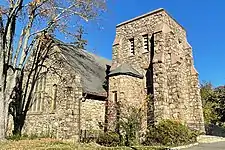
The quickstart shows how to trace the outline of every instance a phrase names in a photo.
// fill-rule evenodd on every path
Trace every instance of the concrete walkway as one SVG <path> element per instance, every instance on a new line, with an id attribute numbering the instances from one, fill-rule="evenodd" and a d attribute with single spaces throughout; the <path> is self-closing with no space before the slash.
<path id="1" fill-rule="evenodd" d="M 200 143 L 199 145 L 188 148 L 183 149 L 186 150 L 225 150 L 225 142 L 217 142 L 213 143 Z"/>
<path id="2" fill-rule="evenodd" d="M 199 136 L 198 139 L 198 143 L 199 143 L 198 145 L 187 148 L 184 148 L 184 150 L 225 150 L 225 138 L 221 137 L 214 136 L 202 135 L 203 136 Z"/>

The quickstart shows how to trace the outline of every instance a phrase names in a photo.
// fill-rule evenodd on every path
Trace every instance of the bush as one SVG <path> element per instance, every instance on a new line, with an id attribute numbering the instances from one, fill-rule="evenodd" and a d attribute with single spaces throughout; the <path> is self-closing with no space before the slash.
<path id="1" fill-rule="evenodd" d="M 144 143 L 142 144 L 147 145 L 159 145 L 172 146 L 183 145 L 195 142 L 197 141 L 197 137 L 198 135 L 197 131 L 193 131 L 191 130 L 186 126 L 180 123 L 180 122 L 168 120 L 163 120 L 153 127 L 152 126 L 146 134 L 146 137 Z"/>
<path id="2" fill-rule="evenodd" d="M 118 146 L 120 143 L 120 139 L 118 134 L 114 132 L 106 132 L 108 133 L 103 133 L 99 134 L 99 137 L 98 137 L 96 142 L 101 145 L 106 146 L 110 146 L 108 147 L 114 146 Z"/>
<path id="3" fill-rule="evenodd" d="M 120 129 L 119 127 L 121 138 L 121 144 L 127 146 L 138 145 L 139 143 L 139 133 L 141 129 L 141 121 L 142 117 L 140 111 L 142 110 L 137 109 L 134 107 L 128 107 L 127 109 L 128 113 L 127 114 L 125 113 L 123 114 L 119 122 Z"/>

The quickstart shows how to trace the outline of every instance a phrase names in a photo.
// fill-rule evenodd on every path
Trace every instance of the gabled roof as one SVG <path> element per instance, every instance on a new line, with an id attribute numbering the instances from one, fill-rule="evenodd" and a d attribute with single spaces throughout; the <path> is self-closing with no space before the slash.
<path id="1" fill-rule="evenodd" d="M 122 64 L 116 68 L 114 70 L 110 71 L 109 76 L 123 75 L 127 75 L 139 78 L 143 78 L 143 75 L 142 75 L 130 65 L 126 63 Z"/>
<path id="2" fill-rule="evenodd" d="M 71 44 L 66 44 L 61 41 L 54 39 L 55 42 L 59 49 L 61 50 L 62 54 L 67 61 L 70 66 L 77 72 L 80 74 L 82 87 L 84 93 L 100 96 L 102 96 L 106 97 L 106 92 L 104 88 L 103 87 L 104 81 L 105 83 L 106 71 L 106 65 L 111 65 L 111 61 L 86 51 L 82 49 L 80 49 Z"/>

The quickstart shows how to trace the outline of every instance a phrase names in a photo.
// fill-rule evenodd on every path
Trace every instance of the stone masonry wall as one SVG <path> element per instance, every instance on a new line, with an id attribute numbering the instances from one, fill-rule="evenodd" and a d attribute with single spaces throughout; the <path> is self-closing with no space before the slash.
<path id="1" fill-rule="evenodd" d="M 82 123 L 81 129 L 84 130 L 92 131 L 93 130 L 98 131 L 103 129 L 105 118 L 105 101 L 89 99 L 88 99 L 84 101 L 86 102 L 82 102 L 81 107 L 81 125 Z"/>
<path id="2" fill-rule="evenodd" d="M 66 139 L 71 138 L 78 138 L 78 109 L 79 99 L 81 102 L 81 130 L 101 130 L 99 127 L 99 122 L 104 123 L 104 112 L 105 108 L 104 104 L 105 102 L 101 100 L 96 100 L 88 99 L 82 102 L 83 98 L 82 87 L 80 83 L 80 76 L 62 59 L 61 54 L 57 53 L 46 62 L 46 66 L 50 66 L 55 69 L 50 69 L 37 84 L 35 95 L 36 100 L 33 104 L 28 113 L 27 118 L 25 122 L 24 128 L 22 132 L 29 135 L 34 134 L 38 135 L 51 136 L 58 138 Z M 12 121 L 10 119 L 9 130 L 13 130 Z"/>
<path id="3" fill-rule="evenodd" d="M 109 105 L 109 113 L 108 118 L 109 122 L 109 126 L 110 130 L 115 128 L 116 114 L 116 104 L 119 103 L 120 109 L 120 113 L 121 117 L 129 115 L 130 114 L 127 114 L 130 108 L 133 108 L 142 109 L 142 116 L 146 116 L 146 112 L 143 110 L 146 110 L 146 94 L 144 89 L 144 85 L 141 79 L 125 75 L 120 75 L 118 76 L 110 77 L 109 82 Z M 142 122 L 143 122 L 142 126 L 146 129 L 147 126 L 146 117 L 144 117 Z M 115 91 L 117 94 L 117 102 L 115 102 Z"/>
<path id="4" fill-rule="evenodd" d="M 56 64 L 51 67 L 55 69 L 48 71 L 45 77 L 46 79 L 46 83 L 41 85 L 45 86 L 45 90 L 40 92 L 45 95 L 43 100 L 42 100 L 44 104 L 42 104 L 43 110 L 38 110 L 34 108 L 38 105 L 38 101 L 40 101 L 40 97 L 37 96 L 37 100 L 36 101 L 31 108 L 28 114 L 24 130 L 23 132 L 27 134 L 49 134 L 54 136 L 58 138 L 70 138 L 73 136 L 78 134 L 77 131 L 73 129 L 77 128 L 78 108 L 78 100 L 82 95 L 82 91 L 80 83 L 80 77 L 76 75 L 72 69 L 65 63 L 67 62 L 62 61 L 60 54 L 58 54 L 52 57 L 56 60 L 48 60 L 47 65 L 55 63 Z"/>
<path id="5" fill-rule="evenodd" d="M 155 121 L 162 119 L 175 119 L 187 124 L 191 127 L 199 130 L 204 131 L 204 122 L 202 110 L 201 101 L 198 84 L 198 74 L 194 67 L 193 63 L 192 49 L 187 40 L 186 36 L 186 32 L 183 27 L 176 22 L 165 10 L 160 9 L 142 16 L 117 25 L 116 32 L 116 36 L 113 45 L 113 60 L 112 69 L 123 63 L 128 63 L 146 77 L 141 81 L 144 85 L 144 89 L 152 88 L 152 92 L 148 93 L 154 96 L 153 102 L 154 112 L 153 116 Z M 149 38 L 149 52 L 144 51 L 143 40 L 142 36 L 147 34 Z M 135 55 L 130 54 L 130 46 L 129 39 L 134 38 L 134 45 Z M 131 97 L 134 96 L 131 92 Z M 150 80 L 147 78 L 153 78 Z M 143 88 L 141 85 L 139 88 Z"/>

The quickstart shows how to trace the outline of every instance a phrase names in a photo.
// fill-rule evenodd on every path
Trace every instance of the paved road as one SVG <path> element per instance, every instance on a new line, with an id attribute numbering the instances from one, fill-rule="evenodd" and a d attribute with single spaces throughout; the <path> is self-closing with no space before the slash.
<path id="1" fill-rule="evenodd" d="M 225 142 L 215 142 L 217 143 L 213 143 L 207 144 L 209 143 L 205 144 L 204 142 L 204 144 L 202 143 L 196 146 L 184 149 L 185 150 L 225 150 Z"/>

